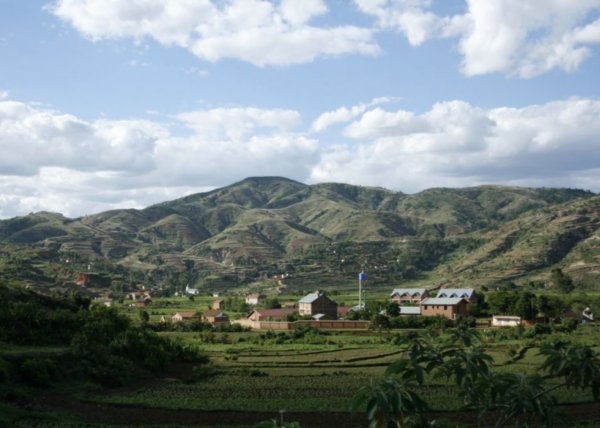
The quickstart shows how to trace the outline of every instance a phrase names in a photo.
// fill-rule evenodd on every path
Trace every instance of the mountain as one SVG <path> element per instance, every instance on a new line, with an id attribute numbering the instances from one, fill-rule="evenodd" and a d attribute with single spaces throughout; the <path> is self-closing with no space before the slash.
<path id="1" fill-rule="evenodd" d="M 558 266 L 574 272 L 578 284 L 588 287 L 598 277 L 600 197 L 590 192 L 573 189 L 524 188 L 500 186 L 483 186 L 460 189 L 437 188 L 410 195 L 385 189 L 334 183 L 308 185 L 280 177 L 253 177 L 225 187 L 136 210 L 115 210 L 73 219 L 54 213 L 42 212 L 0 221 L 0 241 L 8 258 L 15 257 L 15 247 L 25 260 L 28 249 L 51 251 L 52 261 L 28 262 L 42 271 L 36 275 L 53 284 L 65 279 L 60 267 L 67 260 L 104 269 L 126 280 L 125 288 L 139 281 L 168 286 L 191 282 L 210 288 L 243 286 L 281 274 L 286 276 L 284 283 L 294 289 L 352 283 L 356 272 L 367 268 L 374 284 L 396 284 L 403 281 L 421 281 L 437 284 L 447 282 L 464 285 L 489 286 L 508 281 L 543 281 L 550 269 Z M 0 253 L 0 274 L 12 266 Z"/>

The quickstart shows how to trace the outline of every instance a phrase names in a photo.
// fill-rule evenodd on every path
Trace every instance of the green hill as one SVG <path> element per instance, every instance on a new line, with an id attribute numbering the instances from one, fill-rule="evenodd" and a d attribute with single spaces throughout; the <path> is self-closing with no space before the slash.
<path id="1" fill-rule="evenodd" d="M 272 283 L 302 290 L 318 284 L 324 288 L 353 283 L 356 272 L 366 268 L 373 284 L 394 285 L 403 282 L 450 283 L 480 287 L 510 281 L 521 283 L 545 280 L 550 269 L 558 266 L 573 272 L 578 286 L 591 288 L 600 274 L 599 225 L 600 197 L 583 190 L 486 186 L 459 189 L 437 188 L 410 195 L 383 189 L 336 183 L 307 185 L 281 177 L 255 177 L 218 189 L 151 206 L 141 210 L 115 210 L 74 219 L 46 212 L 0 221 L 0 246 L 17 249 L 23 262 L 36 269 L 38 281 L 54 284 L 66 279 L 64 262 L 70 256 L 71 263 L 102 265 L 110 274 L 128 277 L 126 287 L 142 280 L 152 286 L 173 287 L 189 283 L 208 288 L 243 287 L 255 281 L 269 282 L 274 275 L 285 274 L 286 280 Z M 14 250 L 6 250 L 0 258 L 0 278 L 23 279 L 14 267 Z M 37 261 L 35 249 L 53 252 L 53 261 Z"/>

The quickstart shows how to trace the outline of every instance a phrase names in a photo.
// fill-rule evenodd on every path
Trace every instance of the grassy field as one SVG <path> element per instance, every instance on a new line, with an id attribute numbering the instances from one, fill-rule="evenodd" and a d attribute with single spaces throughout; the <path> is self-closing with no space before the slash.
<path id="1" fill-rule="evenodd" d="M 293 412 L 317 412 L 348 411 L 353 397 L 360 386 L 381 377 L 386 367 L 398 357 L 404 349 L 389 343 L 386 338 L 374 333 L 366 335 L 334 334 L 326 336 L 327 343 L 319 344 L 300 343 L 276 345 L 258 340 L 264 332 L 245 332 L 231 337 L 233 344 L 199 344 L 212 359 L 216 371 L 214 375 L 191 380 L 166 379 L 125 393 L 105 395 L 87 395 L 85 401 L 137 406 L 149 408 L 225 411 L 278 412 L 283 409 Z M 541 361 L 536 344 L 542 343 L 543 339 L 494 341 L 487 344 L 488 352 L 493 356 L 496 369 L 505 371 L 533 373 Z M 434 411 L 455 411 L 461 408 L 462 403 L 453 385 L 444 379 L 434 378 L 418 391 Z M 568 337 L 572 340 L 589 344 L 600 350 L 600 328 L 593 326 L 583 326 Z M 558 403 L 578 403 L 592 401 L 591 393 L 563 388 L 555 392 Z M 511 352 L 525 345 L 532 345 L 521 360 L 510 363 Z M 190 343 L 198 343 L 197 333 L 168 333 Z"/>

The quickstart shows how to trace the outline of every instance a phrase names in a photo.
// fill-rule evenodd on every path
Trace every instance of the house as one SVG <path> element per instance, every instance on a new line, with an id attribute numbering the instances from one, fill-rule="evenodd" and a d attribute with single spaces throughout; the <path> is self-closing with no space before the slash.
<path id="1" fill-rule="evenodd" d="M 443 316 L 449 319 L 453 320 L 460 316 L 466 316 L 467 312 L 467 302 L 463 297 L 445 298 L 439 298 L 427 298 L 421 301 L 420 307 L 422 316 Z"/>
<path id="2" fill-rule="evenodd" d="M 491 326 L 498 327 L 515 327 L 521 325 L 521 317 L 517 316 L 501 315 L 493 315 L 491 323 Z"/>
<path id="3" fill-rule="evenodd" d="M 215 310 L 219 310 L 223 309 L 223 307 L 225 300 L 223 299 L 218 299 L 212 302 L 211 309 Z"/>
<path id="4" fill-rule="evenodd" d="M 478 303 L 479 297 L 473 288 L 444 288 L 439 290 L 436 296 L 438 298 L 463 298 L 470 303 Z"/>
<path id="5" fill-rule="evenodd" d="M 179 312 L 175 314 L 171 317 L 171 321 L 174 322 L 180 322 L 186 320 L 191 320 L 195 318 L 197 318 L 196 311 L 182 311 L 184 312 Z"/>
<path id="6" fill-rule="evenodd" d="M 148 306 L 152 303 L 152 299 L 151 298 L 147 296 L 135 302 L 136 306 L 140 308 L 144 308 Z"/>
<path id="7" fill-rule="evenodd" d="M 188 295 L 194 296 L 199 294 L 199 290 L 195 288 L 192 288 L 187 285 L 186 284 L 185 293 Z"/>
<path id="8" fill-rule="evenodd" d="M 284 320 L 287 316 L 298 312 L 293 308 L 281 308 L 279 309 L 257 309 L 252 311 L 246 318 L 252 321 L 261 321 L 280 320 Z"/>
<path id="9" fill-rule="evenodd" d="M 131 300 L 137 301 L 138 300 L 142 300 L 147 297 L 151 299 L 151 294 L 147 291 L 137 291 L 133 292 L 130 292 L 126 294 L 126 299 Z"/>
<path id="10" fill-rule="evenodd" d="M 264 303 L 267 297 L 263 294 L 256 293 L 252 293 L 247 295 L 245 299 L 245 303 L 249 305 L 256 305 Z"/>
<path id="11" fill-rule="evenodd" d="M 299 301 L 299 315 L 309 315 L 313 316 L 318 314 L 322 314 L 329 319 L 337 319 L 337 310 L 338 306 L 337 303 L 330 299 L 323 293 L 317 290 L 316 292 L 308 294 Z"/>
<path id="12" fill-rule="evenodd" d="M 397 288 L 399 289 L 394 289 L 390 295 L 390 299 L 392 302 L 403 303 L 420 303 L 423 299 L 428 297 L 428 291 L 424 288 Z"/>
<path id="13" fill-rule="evenodd" d="M 217 310 L 208 310 L 202 314 L 202 320 L 209 323 L 214 326 L 221 325 L 229 325 L 230 321 L 228 316 L 221 311 Z"/>
<path id="14" fill-rule="evenodd" d="M 80 272 L 74 281 L 75 284 L 79 286 L 92 287 L 99 288 L 110 287 L 111 283 L 111 279 L 108 277 L 102 274 L 91 272 Z"/>

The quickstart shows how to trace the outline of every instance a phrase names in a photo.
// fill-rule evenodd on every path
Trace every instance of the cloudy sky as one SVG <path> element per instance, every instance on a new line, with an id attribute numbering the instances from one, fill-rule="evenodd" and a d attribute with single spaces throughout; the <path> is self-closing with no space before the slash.
<path id="1" fill-rule="evenodd" d="M 491 183 L 512 185 L 574 187 L 600 191 L 600 0 L 101 0 L 0 0 L 0 218 L 47 210 L 78 216 L 113 208 L 138 207 L 232 183 L 249 176 L 279 175 L 310 183 L 336 181 L 382 187 L 412 193 L 431 187 L 460 187 Z"/>

